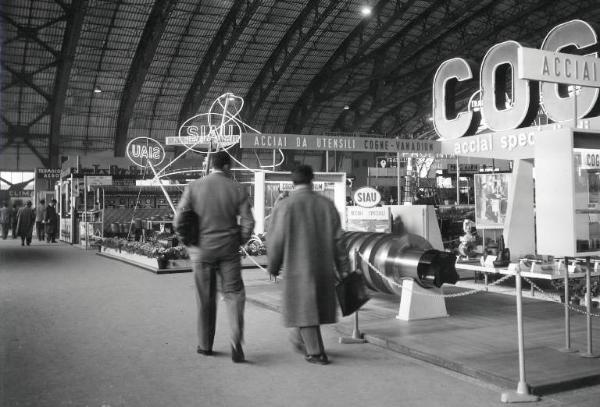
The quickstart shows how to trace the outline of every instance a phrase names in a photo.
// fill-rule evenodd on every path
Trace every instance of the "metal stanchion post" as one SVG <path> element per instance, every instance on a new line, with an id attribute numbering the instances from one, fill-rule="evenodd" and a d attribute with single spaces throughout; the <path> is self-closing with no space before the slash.
<path id="1" fill-rule="evenodd" d="M 565 347 L 558 350 L 566 353 L 573 353 L 578 351 L 571 347 L 570 336 L 570 315 L 569 304 L 570 298 L 569 287 L 568 264 L 568 257 L 565 257 L 565 264 L 564 287 L 564 302 L 565 340 Z M 557 266 L 560 267 L 560 262 Z"/>
<path id="2" fill-rule="evenodd" d="M 579 354 L 581 357 L 590 358 L 596 358 L 600 356 L 593 353 L 592 346 L 592 337 L 591 304 L 591 264 L 590 257 L 586 257 L 586 316 L 587 338 L 587 352 Z"/>
<path id="3" fill-rule="evenodd" d="M 519 381 L 516 391 L 511 391 L 503 392 L 501 396 L 501 401 L 505 403 L 526 402 L 535 402 L 539 400 L 539 397 L 530 393 L 528 384 L 526 383 L 525 376 L 524 345 L 523 319 L 522 316 L 522 284 L 520 272 L 518 268 L 515 275 L 516 283 L 517 327 L 518 340 L 519 362 Z"/>

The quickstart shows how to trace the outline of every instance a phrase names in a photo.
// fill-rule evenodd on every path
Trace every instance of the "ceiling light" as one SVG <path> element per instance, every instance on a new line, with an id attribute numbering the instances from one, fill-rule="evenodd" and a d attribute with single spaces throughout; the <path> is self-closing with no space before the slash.
<path id="1" fill-rule="evenodd" d="M 361 14 L 365 17 L 370 15 L 372 11 L 372 8 L 369 6 L 363 6 L 361 9 Z"/>
<path id="2" fill-rule="evenodd" d="M 96 93 L 100 93 L 103 91 L 99 88 L 95 88 L 93 92 Z"/>
<path id="3" fill-rule="evenodd" d="M 349 105 L 345 105 L 344 108 L 344 110 L 349 110 L 350 108 L 350 106 Z"/>

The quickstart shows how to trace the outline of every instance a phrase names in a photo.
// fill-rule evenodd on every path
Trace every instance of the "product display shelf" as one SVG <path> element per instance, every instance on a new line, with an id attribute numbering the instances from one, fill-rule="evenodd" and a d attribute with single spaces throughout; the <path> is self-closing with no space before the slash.
<path id="1" fill-rule="evenodd" d="M 120 261 L 148 270 L 156 274 L 181 273 L 192 271 L 189 260 L 184 259 L 174 260 L 167 260 L 167 268 L 159 268 L 157 259 L 141 255 L 120 251 L 117 249 L 102 247 L 102 248 L 98 255 Z"/>

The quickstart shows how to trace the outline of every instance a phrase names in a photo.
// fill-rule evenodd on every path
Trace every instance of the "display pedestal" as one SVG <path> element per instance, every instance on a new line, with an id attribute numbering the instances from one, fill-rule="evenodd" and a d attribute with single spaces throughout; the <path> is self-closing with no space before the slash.
<path id="1" fill-rule="evenodd" d="M 409 279 L 403 281 L 400 307 L 399 312 L 396 318 L 400 320 L 406 321 L 437 318 L 449 316 L 446 309 L 444 296 L 442 298 L 443 290 L 439 288 L 424 289 L 413 280 Z M 434 294 L 440 294 L 440 296 L 432 295 Z"/>

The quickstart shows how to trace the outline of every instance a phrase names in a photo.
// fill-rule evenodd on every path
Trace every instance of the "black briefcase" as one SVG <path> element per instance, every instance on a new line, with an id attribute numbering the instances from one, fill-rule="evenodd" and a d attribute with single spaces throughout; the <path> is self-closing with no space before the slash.
<path id="1" fill-rule="evenodd" d="M 336 292 L 343 316 L 349 315 L 360 309 L 370 298 L 368 294 L 366 284 L 363 275 L 357 272 L 352 272 L 336 285 Z"/>

